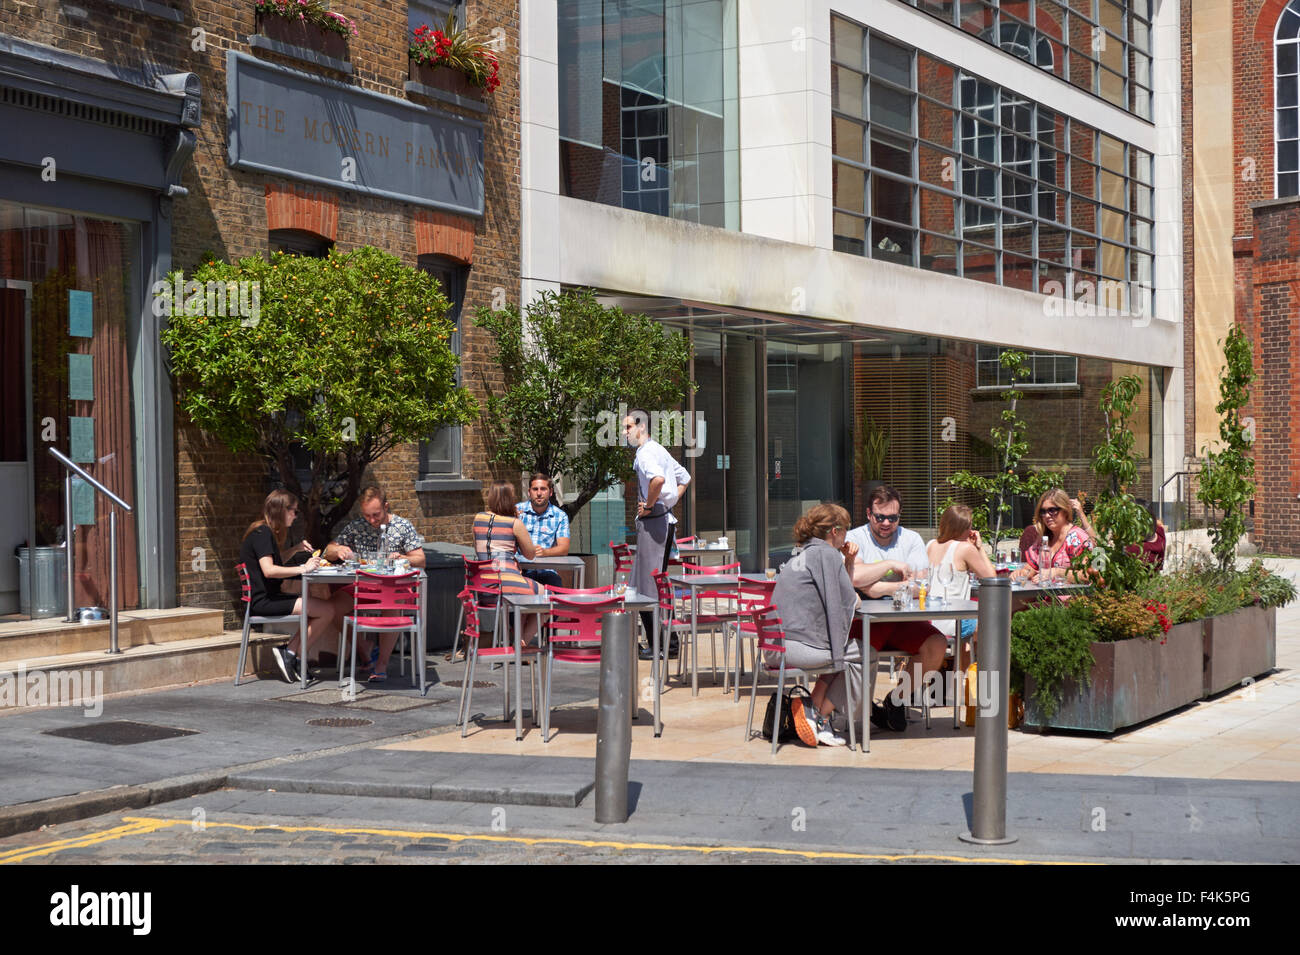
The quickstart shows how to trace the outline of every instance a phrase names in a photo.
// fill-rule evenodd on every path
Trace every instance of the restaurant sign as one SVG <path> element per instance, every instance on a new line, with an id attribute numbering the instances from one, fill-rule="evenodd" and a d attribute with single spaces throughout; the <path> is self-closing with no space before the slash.
<path id="1" fill-rule="evenodd" d="M 483 161 L 483 130 L 481 122 L 445 114 L 402 100 L 271 64 L 232 50 L 227 52 L 228 158 L 232 167 L 282 175 L 319 184 L 475 216 L 484 212 Z"/>

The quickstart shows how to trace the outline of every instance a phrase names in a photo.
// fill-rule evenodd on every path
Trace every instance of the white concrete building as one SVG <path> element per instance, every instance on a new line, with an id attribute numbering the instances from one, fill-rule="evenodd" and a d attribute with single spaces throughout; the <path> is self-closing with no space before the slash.
<path id="1" fill-rule="evenodd" d="M 695 493 L 688 522 L 697 532 L 732 531 L 748 568 L 789 547 L 789 527 L 808 502 L 839 498 L 861 518 L 865 473 L 854 468 L 865 426 L 890 438 L 882 477 L 903 492 L 905 522 L 929 526 L 954 468 L 989 468 L 988 431 L 1003 403 L 998 345 L 1034 353 L 1025 403 L 1033 463 L 1067 465 L 1071 491 L 1093 488 L 1086 463 L 1100 432 L 1099 390 L 1120 374 L 1139 373 L 1146 399 L 1134 427 L 1150 466 L 1142 478 L 1151 498 L 1183 453 L 1179 6 L 1172 0 L 983 0 L 530 0 L 522 6 L 522 267 L 524 300 L 543 290 L 589 285 L 632 308 L 691 331 L 695 346 L 696 410 L 707 420 L 707 447 L 693 462 Z"/>

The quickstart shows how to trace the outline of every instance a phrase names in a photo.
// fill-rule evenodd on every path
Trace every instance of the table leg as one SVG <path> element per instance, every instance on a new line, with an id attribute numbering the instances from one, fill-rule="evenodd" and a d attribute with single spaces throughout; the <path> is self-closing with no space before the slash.
<path id="1" fill-rule="evenodd" d="M 662 736 L 662 726 L 660 714 L 661 675 L 662 671 L 659 658 L 661 637 L 660 620 L 660 614 L 657 606 L 654 615 L 652 646 L 653 702 L 653 720 L 654 734 L 656 738 Z"/>
<path id="2" fill-rule="evenodd" d="M 305 690 L 307 686 L 308 660 L 307 643 L 308 639 L 307 630 L 307 604 L 309 588 L 306 577 L 302 577 L 299 598 L 301 608 L 299 626 L 300 645 L 299 654 L 300 680 L 300 688 Z"/>
<path id="3" fill-rule="evenodd" d="M 697 625 L 698 609 L 697 586 L 691 585 L 690 589 L 691 609 L 691 658 L 692 696 L 698 696 L 698 665 L 697 658 L 698 638 Z"/>
<path id="4" fill-rule="evenodd" d="M 871 730 L 870 717 L 870 707 L 873 697 L 876 668 L 872 663 L 870 636 L 871 617 L 863 616 L 863 641 L 862 654 L 866 663 L 864 674 L 862 692 L 862 751 L 864 755 L 870 752 L 870 736 Z"/>
<path id="5" fill-rule="evenodd" d="M 420 579 L 419 615 L 416 631 L 416 644 L 420 670 L 420 691 L 422 697 L 427 695 L 427 675 L 426 650 L 428 610 L 427 605 L 427 588 L 428 576 L 426 572 Z"/>
<path id="6" fill-rule="evenodd" d="M 522 659 L 522 614 L 521 609 L 517 604 L 514 610 L 514 645 L 515 657 L 514 674 L 516 695 L 515 706 L 516 741 L 522 741 L 522 694 L 521 681 Z"/>

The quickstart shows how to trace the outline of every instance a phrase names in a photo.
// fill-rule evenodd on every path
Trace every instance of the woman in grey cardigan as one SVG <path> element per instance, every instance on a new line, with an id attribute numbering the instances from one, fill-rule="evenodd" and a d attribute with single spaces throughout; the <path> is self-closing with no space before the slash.
<path id="1" fill-rule="evenodd" d="M 836 672 L 820 676 L 812 692 L 812 705 L 805 708 L 795 707 L 794 722 L 802 741 L 809 745 L 844 745 L 845 740 L 831 732 L 831 716 L 837 708 L 849 718 L 845 679 L 851 680 L 852 699 L 862 701 L 862 641 L 848 638 L 859 598 L 851 582 L 858 546 L 845 540 L 851 517 L 842 506 L 824 503 L 810 509 L 795 523 L 794 538 L 799 547 L 780 571 L 772 598 L 780 616 L 786 640 L 786 665 L 794 668 L 832 666 Z M 768 654 L 768 662 L 779 666 L 779 654 Z"/>

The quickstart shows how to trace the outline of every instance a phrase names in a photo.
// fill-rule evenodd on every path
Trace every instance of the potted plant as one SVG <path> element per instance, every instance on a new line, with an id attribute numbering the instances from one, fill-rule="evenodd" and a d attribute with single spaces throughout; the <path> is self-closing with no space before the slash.
<path id="1" fill-rule="evenodd" d="M 496 90 L 500 85 L 498 61 L 487 40 L 471 35 L 467 28 L 457 28 L 455 16 L 451 13 L 442 29 L 433 29 L 426 24 L 415 28 L 409 47 L 409 78 L 424 85 L 460 95 L 480 98 Z"/>
<path id="2" fill-rule="evenodd" d="M 866 482 L 866 498 L 878 486 L 883 483 L 883 468 L 890 444 L 890 438 L 883 429 L 878 427 L 872 418 L 868 416 L 860 420 L 859 431 L 854 460 L 856 471 L 860 479 Z"/>
<path id="3" fill-rule="evenodd" d="M 268 38 L 293 46 L 314 50 L 336 59 L 347 59 L 347 39 L 358 34 L 355 22 L 347 17 L 329 10 L 324 0 L 259 0 L 255 5 L 260 33 Z"/>

